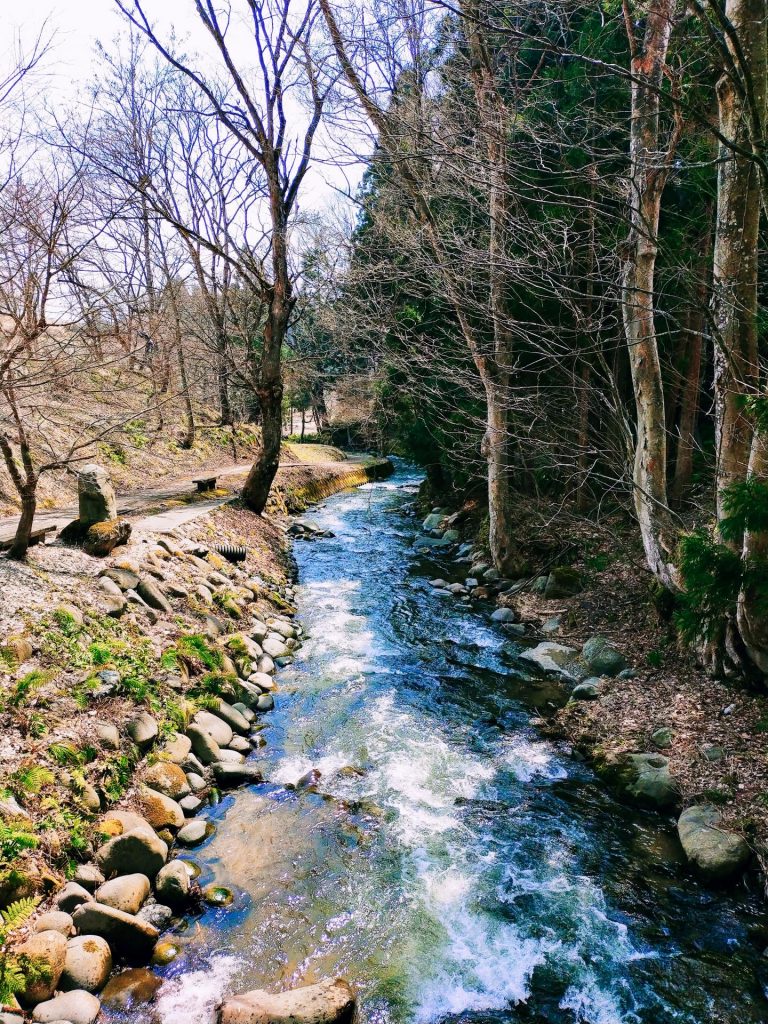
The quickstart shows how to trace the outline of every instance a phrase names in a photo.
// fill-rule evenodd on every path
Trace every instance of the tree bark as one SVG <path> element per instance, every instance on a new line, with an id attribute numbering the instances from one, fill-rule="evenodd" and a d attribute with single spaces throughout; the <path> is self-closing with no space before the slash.
<path id="1" fill-rule="evenodd" d="M 633 472 L 633 493 L 635 510 L 649 567 L 666 586 L 677 586 L 673 558 L 675 542 L 669 515 L 667 496 L 667 449 L 664 393 L 655 322 L 655 277 L 661 200 L 676 142 L 677 127 L 663 151 L 660 142 L 660 96 L 677 0 L 654 0 L 648 11 L 643 43 L 638 49 L 635 44 L 631 16 L 627 19 L 632 52 L 632 111 L 630 137 L 630 231 L 622 278 L 622 311 L 636 406 L 636 439 Z"/>
<path id="2" fill-rule="evenodd" d="M 23 561 L 26 557 L 30 542 L 36 510 L 36 480 L 31 484 L 26 486 L 21 494 L 21 514 L 13 541 L 8 552 L 8 559 Z"/>
<path id="3" fill-rule="evenodd" d="M 757 393 L 758 377 L 757 299 L 758 257 L 761 188 L 760 171 L 755 161 L 723 144 L 720 152 L 716 232 L 714 254 L 712 309 L 715 335 L 714 340 L 716 419 L 716 491 L 718 519 L 724 517 L 724 498 L 729 487 L 746 480 L 753 434 L 753 422 L 745 406 L 745 398 Z M 736 33 L 745 66 L 741 71 L 751 76 L 756 102 L 762 107 L 761 118 L 765 120 L 766 36 L 766 0 L 726 0 L 725 15 Z M 717 84 L 719 128 L 724 138 L 748 149 L 760 141 L 752 138 L 749 110 L 742 86 L 727 70 Z M 733 41 L 727 36 L 727 43 L 737 67 L 742 61 L 733 49 Z M 730 543 L 738 551 L 742 545 L 737 538 Z"/>

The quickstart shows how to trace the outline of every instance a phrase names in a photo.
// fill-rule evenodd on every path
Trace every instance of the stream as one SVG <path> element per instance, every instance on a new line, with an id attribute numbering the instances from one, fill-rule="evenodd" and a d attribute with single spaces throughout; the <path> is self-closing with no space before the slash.
<path id="1" fill-rule="evenodd" d="M 483 612 L 435 592 L 427 582 L 436 575 L 460 580 L 460 567 L 413 552 L 419 521 L 402 514 L 420 479 L 405 467 L 388 480 L 335 496 L 306 517 L 335 537 L 296 545 L 298 615 L 309 637 L 290 667 L 280 671 L 276 712 L 264 717 L 266 746 L 255 754 L 270 784 L 236 791 L 207 812 L 217 831 L 203 846 L 183 855 L 201 866 L 201 883 L 214 881 L 235 890 L 233 907 L 206 911 L 177 932 L 183 953 L 167 967 L 156 1005 L 131 1013 L 130 1020 L 174 1024 L 212 1024 L 221 997 L 252 988 L 282 988 L 335 976 L 346 977 L 359 991 L 361 1024 L 432 1024 L 437 1021 L 626 1024 L 763 1023 L 768 1017 L 765 913 L 754 895 L 716 893 L 699 886 L 684 868 L 672 820 L 620 806 L 566 747 L 541 738 L 530 724 L 539 707 L 565 699 L 554 686 L 529 679 L 501 652 L 509 637 Z M 314 789 L 291 787 L 312 768 L 322 773 Z"/>

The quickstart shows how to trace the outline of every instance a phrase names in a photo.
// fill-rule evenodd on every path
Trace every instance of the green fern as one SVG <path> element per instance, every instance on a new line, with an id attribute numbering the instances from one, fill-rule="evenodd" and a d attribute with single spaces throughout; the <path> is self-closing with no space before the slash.
<path id="1" fill-rule="evenodd" d="M 36 692 L 52 678 L 52 673 L 39 670 L 33 670 L 20 679 L 10 693 L 8 698 L 8 702 L 10 706 L 18 707 L 27 701 Z"/>
<path id="2" fill-rule="evenodd" d="M 48 754 L 55 763 L 61 766 L 77 766 L 81 764 L 81 754 L 73 744 L 65 742 L 58 742 L 50 745 L 48 749 Z"/>
<path id="3" fill-rule="evenodd" d="M 31 833 L 20 828 L 0 822 L 0 862 L 9 863 L 15 860 L 26 850 L 35 849 L 38 845 L 38 839 Z"/>
<path id="4" fill-rule="evenodd" d="M 40 976 L 40 970 L 28 962 L 26 958 L 20 958 L 4 950 L 0 955 L 0 1006 L 11 1003 L 18 995 L 24 992 L 30 977 Z M 5 947 L 10 932 L 22 926 L 34 912 L 41 900 L 41 896 L 33 896 L 13 902 L 0 913 L 0 947 Z"/>
<path id="5" fill-rule="evenodd" d="M 49 769 L 38 765 L 23 765 L 12 774 L 9 780 L 12 791 L 18 796 L 38 794 L 45 786 L 54 782 L 55 777 Z"/>
<path id="6" fill-rule="evenodd" d="M 0 935 L 1 935 L 17 928 L 26 922 L 38 906 L 41 900 L 41 896 L 32 896 L 12 902 L 0 912 L 0 916 L 4 927 L 0 929 Z"/>

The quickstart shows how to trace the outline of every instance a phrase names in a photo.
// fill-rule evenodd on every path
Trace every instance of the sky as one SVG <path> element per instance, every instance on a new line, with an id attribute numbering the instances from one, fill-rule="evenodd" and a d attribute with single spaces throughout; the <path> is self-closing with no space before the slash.
<path id="1" fill-rule="evenodd" d="M 111 0 L 13 0 L 0 0 L 0 16 L 12 31 L 6 34 L 6 41 L 17 34 L 28 50 L 44 25 L 47 36 L 52 36 L 52 49 L 46 59 L 44 73 L 38 79 L 40 89 L 44 91 L 49 104 L 60 100 L 67 106 L 77 101 L 90 77 L 94 66 L 94 48 L 97 40 L 106 46 L 120 32 L 124 21 Z M 335 167 L 331 158 L 334 148 L 329 138 L 319 139 L 318 155 L 322 157 L 306 180 L 302 203 L 304 210 L 321 210 L 340 201 L 340 193 L 354 193 L 364 170 L 363 164 L 350 163 L 346 152 L 343 167 Z M 145 0 L 144 9 L 160 28 L 174 29 L 177 37 L 188 50 L 203 50 L 207 44 L 207 38 L 195 15 L 193 0 Z M 13 9 L 9 14 L 1 9 L 12 5 Z M 7 59 L 10 54 L 0 52 L 0 59 Z"/>

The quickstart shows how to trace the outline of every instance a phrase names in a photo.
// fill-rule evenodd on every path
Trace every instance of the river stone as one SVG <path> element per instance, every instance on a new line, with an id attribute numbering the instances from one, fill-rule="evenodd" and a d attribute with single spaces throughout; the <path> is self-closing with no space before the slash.
<path id="1" fill-rule="evenodd" d="M 89 892 L 93 892 L 105 881 L 104 877 L 95 864 L 89 863 L 78 865 L 73 876 L 73 881 L 81 886 Z"/>
<path id="2" fill-rule="evenodd" d="M 79 519 L 82 526 L 87 527 L 94 524 L 117 519 L 117 506 L 115 494 L 108 472 L 102 467 L 96 464 L 90 464 L 83 467 L 78 474 L 78 491 Z"/>
<path id="3" fill-rule="evenodd" d="M 257 672 L 270 675 L 274 674 L 276 666 L 274 660 L 269 655 L 265 654 L 257 660 Z"/>
<path id="4" fill-rule="evenodd" d="M 274 699 L 272 695 L 267 693 L 268 694 L 262 694 L 257 701 L 256 708 L 259 712 L 264 712 L 272 710 L 274 707 Z"/>
<path id="5" fill-rule="evenodd" d="M 161 984 L 161 979 L 147 968 L 139 967 L 129 969 L 111 978 L 101 993 L 101 998 L 105 1007 L 112 1011 L 127 1011 L 139 1006 L 149 1003 L 153 1000 Z"/>
<path id="6" fill-rule="evenodd" d="M 238 702 L 232 706 L 246 719 L 249 724 L 255 720 L 255 713 L 243 703 Z M 274 685 L 271 679 L 270 680 L 270 684 Z"/>
<path id="7" fill-rule="evenodd" d="M 678 832 L 686 857 L 697 873 L 710 882 L 725 881 L 745 868 L 751 858 L 751 851 L 745 839 L 737 834 L 720 828 L 721 813 L 712 805 L 700 805 L 687 808 L 678 819 Z"/>
<path id="8" fill-rule="evenodd" d="M 206 822 L 200 818 L 186 823 L 179 831 L 177 835 L 177 841 L 183 845 L 190 846 L 195 846 L 202 842 L 206 837 L 208 833 Z"/>
<path id="9" fill-rule="evenodd" d="M 53 931 L 58 932 L 68 938 L 72 932 L 73 924 L 71 915 L 63 911 L 55 910 L 44 914 L 34 922 L 34 932 Z"/>
<path id="10" fill-rule="evenodd" d="M 241 680 L 238 684 L 238 694 L 253 707 L 257 703 L 258 699 L 265 690 L 256 680 L 263 678 L 271 678 L 261 673 L 253 673 L 247 681 Z"/>
<path id="11" fill-rule="evenodd" d="M 251 625 L 250 632 L 251 637 L 256 643 L 260 644 L 266 637 L 269 631 L 269 629 L 263 621 L 254 618 Z"/>
<path id="12" fill-rule="evenodd" d="M 144 578 L 142 578 L 136 588 L 136 592 L 149 607 L 164 612 L 172 612 L 172 606 L 161 589 L 154 581 Z"/>
<path id="13" fill-rule="evenodd" d="M 208 732 L 209 734 L 219 746 L 227 746 L 233 736 L 232 728 L 218 716 L 206 710 L 201 710 L 195 716 L 193 723 Z"/>
<path id="14" fill-rule="evenodd" d="M 26 957 L 39 963 L 41 969 L 34 980 L 28 980 L 27 986 L 20 998 L 25 1005 L 35 1005 L 51 998 L 57 987 L 65 964 L 67 940 L 59 931 L 48 930 L 33 934 L 14 950 L 19 957 Z"/>
<path id="15" fill-rule="evenodd" d="M 502 607 L 497 609 L 492 613 L 491 618 L 492 621 L 503 623 L 511 623 L 515 622 L 517 615 L 515 611 L 510 608 Z"/>
<path id="16" fill-rule="evenodd" d="M 296 637 L 296 630 L 292 623 L 276 618 L 268 620 L 267 625 L 271 631 L 280 635 L 285 639 L 292 639 Z"/>
<path id="17" fill-rule="evenodd" d="M 129 811 L 115 808 L 109 811 L 103 816 L 99 827 L 99 831 L 112 837 L 140 828 L 151 829 L 145 818 L 133 811 Z"/>
<path id="18" fill-rule="evenodd" d="M 139 873 L 147 875 L 150 879 L 154 878 L 167 859 L 168 847 L 156 834 L 153 830 L 147 827 L 134 829 L 113 838 L 97 851 L 96 860 L 99 867 L 107 876 Z M 88 893 L 88 900 L 92 898 Z"/>
<path id="19" fill-rule="evenodd" d="M 99 745 L 107 749 L 114 750 L 119 749 L 120 743 L 119 733 L 117 727 L 111 723 L 105 722 L 96 722 L 94 725 L 95 734 Z"/>
<path id="20" fill-rule="evenodd" d="M 184 814 L 177 801 L 142 784 L 139 788 L 138 800 L 140 805 L 151 827 L 156 830 L 167 828 L 180 828 L 184 823 Z"/>
<path id="21" fill-rule="evenodd" d="M 100 991 L 108 979 L 112 969 L 112 956 L 109 944 L 99 935 L 81 935 L 70 939 L 67 945 L 64 971 L 59 986 L 64 990 L 83 990 L 94 993 Z"/>
<path id="22" fill-rule="evenodd" d="M 245 755 L 250 754 L 251 746 L 248 740 L 242 736 L 235 736 L 227 748 L 241 754 Z"/>
<path id="23" fill-rule="evenodd" d="M 356 1001 L 354 991 L 344 979 L 335 979 L 274 994 L 261 990 L 254 990 L 225 1000 L 219 1011 L 218 1024 L 351 1024 L 355 1017 Z"/>
<path id="24" fill-rule="evenodd" d="M 219 755 L 219 763 L 223 763 L 242 764 L 245 760 L 245 756 L 232 749 L 228 748 L 221 748 Z"/>
<path id="25" fill-rule="evenodd" d="M 234 732 L 240 733 L 242 735 L 247 735 L 250 729 L 249 722 L 234 707 L 221 700 L 213 714 L 223 720 L 230 728 Z"/>
<path id="26" fill-rule="evenodd" d="M 108 596 L 117 600 L 124 601 L 123 592 L 116 582 L 106 575 L 100 578 L 99 583 L 100 587 Z"/>
<path id="27" fill-rule="evenodd" d="M 207 784 L 204 778 L 200 775 L 191 771 L 186 777 L 193 793 L 199 793 L 207 787 Z"/>
<path id="28" fill-rule="evenodd" d="M 263 774 L 256 765 L 247 762 L 241 764 L 226 762 L 215 762 L 212 767 L 217 783 L 224 788 L 236 786 L 246 783 L 259 783 L 263 781 Z"/>
<path id="29" fill-rule="evenodd" d="M 191 741 L 194 754 L 204 765 L 208 765 L 219 759 L 221 752 L 219 745 L 207 729 L 206 729 L 194 723 L 187 728 L 187 735 Z M 189 762 L 185 761 L 185 765 Z"/>
<path id="30" fill-rule="evenodd" d="M 159 935 L 158 930 L 137 916 L 125 913 L 112 907 L 94 902 L 80 907 L 74 914 L 74 923 L 81 935 L 98 935 L 105 939 L 116 953 L 134 961 L 143 961 L 149 958 Z"/>
<path id="31" fill-rule="evenodd" d="M 265 654 L 273 659 L 285 656 L 289 653 L 287 648 L 281 639 L 273 635 L 269 635 L 263 642 L 262 646 Z"/>
<path id="32" fill-rule="evenodd" d="M 157 903 L 146 903 L 137 916 L 139 920 L 142 920 L 156 928 L 159 932 L 165 930 L 169 925 L 173 918 L 173 912 L 171 908 L 163 904 Z"/>
<path id="33" fill-rule="evenodd" d="M 672 807 L 679 801 L 679 788 L 670 775 L 668 758 L 656 753 L 637 753 L 623 756 L 617 765 L 615 771 L 615 780 L 621 793 L 632 801 L 645 806 L 661 809 Z"/>
<path id="34" fill-rule="evenodd" d="M 576 700 L 595 700 L 599 699 L 601 692 L 600 686 L 601 680 L 596 677 L 592 677 L 575 686 L 570 696 Z"/>
<path id="35" fill-rule="evenodd" d="M 139 582 L 139 575 L 131 569 L 118 567 L 110 567 L 102 572 L 102 579 L 107 579 L 114 583 L 122 592 L 135 589 Z"/>
<path id="36" fill-rule="evenodd" d="M 82 904 L 90 901 L 94 898 L 89 891 L 82 885 L 75 882 L 68 882 L 60 892 L 55 899 L 55 904 L 58 910 L 65 913 L 70 914 L 78 907 Z"/>
<path id="37" fill-rule="evenodd" d="M 94 1024 L 100 1012 L 100 1003 L 98 998 L 88 991 L 82 990 L 75 990 L 60 994 L 53 999 L 39 1004 L 33 1012 L 32 1020 L 38 1024 L 89 1024 Z"/>
<path id="38" fill-rule="evenodd" d="M 190 788 L 183 770 L 178 764 L 164 761 L 159 761 L 146 769 L 143 775 L 143 783 L 153 790 L 176 801 L 189 794 Z M 191 748 L 191 742 L 185 737 L 188 747 L 187 754 Z"/>
<path id="39" fill-rule="evenodd" d="M 587 663 L 591 672 L 596 675 L 607 676 L 615 676 L 627 667 L 626 658 L 603 637 L 597 636 L 589 639 L 584 645 L 582 651 L 582 656 Z"/>
<path id="40" fill-rule="evenodd" d="M 552 673 L 568 679 L 574 678 L 570 672 L 565 667 L 571 662 L 576 652 L 575 648 L 549 641 L 545 641 L 533 648 L 523 652 L 519 655 L 519 659 L 531 663 L 546 673 Z"/>
<path id="41" fill-rule="evenodd" d="M 182 799 L 179 803 L 186 817 L 191 817 L 195 815 L 199 812 L 203 805 L 202 799 L 192 794 L 190 794 Z"/>
<path id="42" fill-rule="evenodd" d="M 127 722 L 126 731 L 131 740 L 134 742 L 143 750 L 149 747 L 156 739 L 159 733 L 157 721 L 147 712 L 141 712 Z"/>
<path id="43" fill-rule="evenodd" d="M 181 906 L 188 900 L 191 882 L 189 874 L 186 867 L 179 859 L 169 861 L 159 872 L 155 882 L 155 889 L 158 899 L 171 906 Z"/>
<path id="44" fill-rule="evenodd" d="M 95 892 L 96 900 L 101 903 L 130 914 L 136 914 L 139 910 L 149 894 L 151 888 L 149 878 L 143 874 L 136 873 L 121 876 L 106 882 Z"/>
<path id="45" fill-rule="evenodd" d="M 163 759 L 173 764 L 178 765 L 182 764 L 192 748 L 191 740 L 186 736 L 176 732 L 171 739 L 166 742 L 161 755 Z"/>

